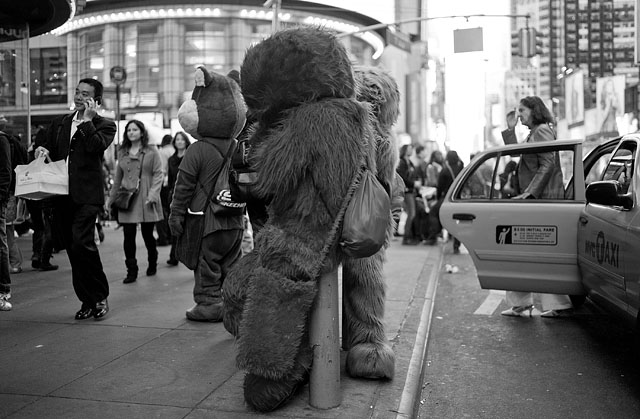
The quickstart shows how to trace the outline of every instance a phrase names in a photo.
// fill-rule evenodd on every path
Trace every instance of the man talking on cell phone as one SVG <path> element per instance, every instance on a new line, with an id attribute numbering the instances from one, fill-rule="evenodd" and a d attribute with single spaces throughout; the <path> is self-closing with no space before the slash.
<path id="1" fill-rule="evenodd" d="M 80 310 L 75 313 L 75 320 L 91 318 L 99 319 L 105 316 L 109 310 L 107 299 L 109 292 L 109 287 L 94 238 L 95 221 L 98 214 L 103 210 L 104 202 L 102 160 L 104 152 L 112 142 L 116 133 L 115 123 L 98 115 L 103 92 L 103 85 L 95 79 L 86 78 L 79 81 L 74 94 L 75 112 L 54 120 L 48 128 L 44 145 L 36 149 L 35 156 L 48 155 L 51 161 L 66 160 L 69 178 L 69 195 L 52 197 L 53 211 L 52 233 L 58 248 L 65 248 L 72 268 L 72 281 L 75 292 L 82 304 Z"/>

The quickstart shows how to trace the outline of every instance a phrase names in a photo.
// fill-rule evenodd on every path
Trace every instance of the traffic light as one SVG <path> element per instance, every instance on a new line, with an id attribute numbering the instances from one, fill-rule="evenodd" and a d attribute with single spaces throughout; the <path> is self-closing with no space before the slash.
<path id="1" fill-rule="evenodd" d="M 519 56 L 529 58 L 543 53 L 543 42 L 542 35 L 536 29 L 530 28 L 521 28 L 516 32 L 512 32 L 511 37 L 511 56 Z"/>
<path id="2" fill-rule="evenodd" d="M 516 32 L 512 32 L 511 35 L 511 55 L 514 56 L 522 56 L 522 46 L 520 34 L 520 30 Z"/>
<path id="3" fill-rule="evenodd" d="M 542 34 L 534 29 L 532 29 L 533 33 L 534 45 L 533 52 L 534 50 L 534 55 L 542 55 L 543 53 L 543 46 L 544 48 L 543 38 Z"/>

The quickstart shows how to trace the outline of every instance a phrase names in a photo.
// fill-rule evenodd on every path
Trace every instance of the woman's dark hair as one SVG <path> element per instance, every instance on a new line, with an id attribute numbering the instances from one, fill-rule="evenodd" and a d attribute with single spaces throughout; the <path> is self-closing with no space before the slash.
<path id="1" fill-rule="evenodd" d="M 186 133 L 182 131 L 178 131 L 174 136 L 172 142 L 172 144 L 174 147 L 175 148 L 176 139 L 180 137 L 181 137 L 185 140 L 186 144 L 185 151 L 191 144 L 191 142 L 189 138 L 186 134 Z M 176 152 L 177 154 L 177 150 L 176 148 Z"/>
<path id="2" fill-rule="evenodd" d="M 542 99 L 536 96 L 530 96 L 526 97 L 520 100 L 521 105 L 525 106 L 531 110 L 531 114 L 532 122 L 535 125 L 545 124 L 554 122 L 553 116 L 542 100 Z"/>
<path id="3" fill-rule="evenodd" d="M 399 151 L 400 160 L 406 157 L 410 157 L 411 156 L 406 156 L 407 150 L 413 145 L 409 144 L 404 144 L 406 145 L 402 145 Z"/>
<path id="4" fill-rule="evenodd" d="M 443 158 L 441 151 L 437 150 L 434 150 L 431 154 L 430 159 L 430 163 L 437 162 L 435 163 L 442 164 L 444 159 Z"/>
<path id="5" fill-rule="evenodd" d="M 505 164 L 505 173 L 510 173 L 516 170 L 517 166 L 517 164 L 515 161 L 511 160 Z"/>
<path id="6" fill-rule="evenodd" d="M 140 129 L 141 133 L 141 147 L 147 147 L 149 140 L 147 131 L 144 125 L 141 121 L 137 120 L 130 120 L 126 125 L 124 129 L 122 145 L 121 146 L 122 149 L 129 150 L 131 147 L 131 141 L 128 137 L 127 132 L 129 125 L 134 124 Z"/>
<path id="7" fill-rule="evenodd" d="M 457 166 L 461 162 L 457 152 L 453 150 L 451 150 L 447 152 L 446 159 L 447 163 L 453 168 Z"/>

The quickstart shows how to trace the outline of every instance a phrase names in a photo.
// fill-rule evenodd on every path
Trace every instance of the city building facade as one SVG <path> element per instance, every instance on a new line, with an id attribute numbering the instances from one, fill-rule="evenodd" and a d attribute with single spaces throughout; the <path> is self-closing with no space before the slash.
<path id="1" fill-rule="evenodd" d="M 221 73 L 240 67 L 246 48 L 271 34 L 274 28 L 274 8 L 266 8 L 260 0 L 198 0 L 188 1 L 149 0 L 143 3 L 133 0 L 57 0 L 74 5 L 73 13 L 64 24 L 59 24 L 44 36 L 28 37 L 29 58 L 19 52 L 24 50 L 24 38 L 0 42 L 0 71 L 1 83 L 0 112 L 12 120 L 15 129 L 23 137 L 28 130 L 24 128 L 28 119 L 36 132 L 38 126 L 46 126 L 53 116 L 69 112 L 77 80 L 92 76 L 102 81 L 105 87 L 103 102 L 105 116 L 120 120 L 138 118 L 150 121 L 165 132 L 177 130 L 177 111 L 193 90 L 195 69 L 199 64 Z M 392 30 L 394 42 L 385 27 L 348 35 L 362 28 L 382 22 L 366 13 L 328 5 L 333 2 L 287 1 L 277 9 L 278 23 L 281 28 L 298 25 L 319 25 L 338 31 L 354 61 L 359 64 L 386 66 L 397 79 L 404 98 L 406 86 L 406 67 L 415 38 L 402 45 L 401 32 Z M 407 108 L 415 105 L 409 102 L 400 104 L 402 115 L 417 114 Z M 407 130 L 407 118 L 398 122 L 397 130 L 402 132 Z M 396 2 L 391 2 L 390 22 L 397 17 L 394 11 Z M 415 102 L 424 108 L 424 99 Z M 425 129 L 419 126 L 415 130 L 419 133 Z M 386 49 L 385 58 L 380 58 Z"/>

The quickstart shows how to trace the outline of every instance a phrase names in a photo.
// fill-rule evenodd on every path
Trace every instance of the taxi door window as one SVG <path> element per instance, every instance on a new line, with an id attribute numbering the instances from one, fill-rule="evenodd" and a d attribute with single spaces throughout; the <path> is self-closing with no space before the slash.
<path id="1" fill-rule="evenodd" d="M 480 165 L 478 165 L 475 169 L 467 178 L 464 183 L 459 198 L 462 199 L 490 199 L 492 196 L 492 192 L 496 186 L 494 173 L 496 165 L 496 157 L 484 160 Z"/>
<path id="2" fill-rule="evenodd" d="M 620 146 L 611 159 L 602 176 L 602 180 L 611 180 L 618 181 L 621 186 L 622 193 L 625 194 L 629 192 L 634 174 L 636 147 L 635 142 L 626 142 L 620 145 Z"/>
<path id="3" fill-rule="evenodd" d="M 528 153 L 506 154 L 501 154 L 497 157 L 488 158 L 478 165 L 474 169 L 466 178 L 454 199 L 463 200 L 509 200 L 524 192 L 527 186 L 526 181 L 531 181 L 533 174 L 521 179 L 518 173 L 524 173 L 524 169 L 519 168 L 523 160 L 535 164 L 539 159 L 539 154 L 532 151 Z M 545 154 L 546 157 L 553 157 L 554 167 L 559 168 L 555 170 L 555 193 L 539 197 L 538 199 L 555 200 L 573 200 L 573 189 L 567 187 L 574 174 L 574 149 L 549 152 Z"/>

